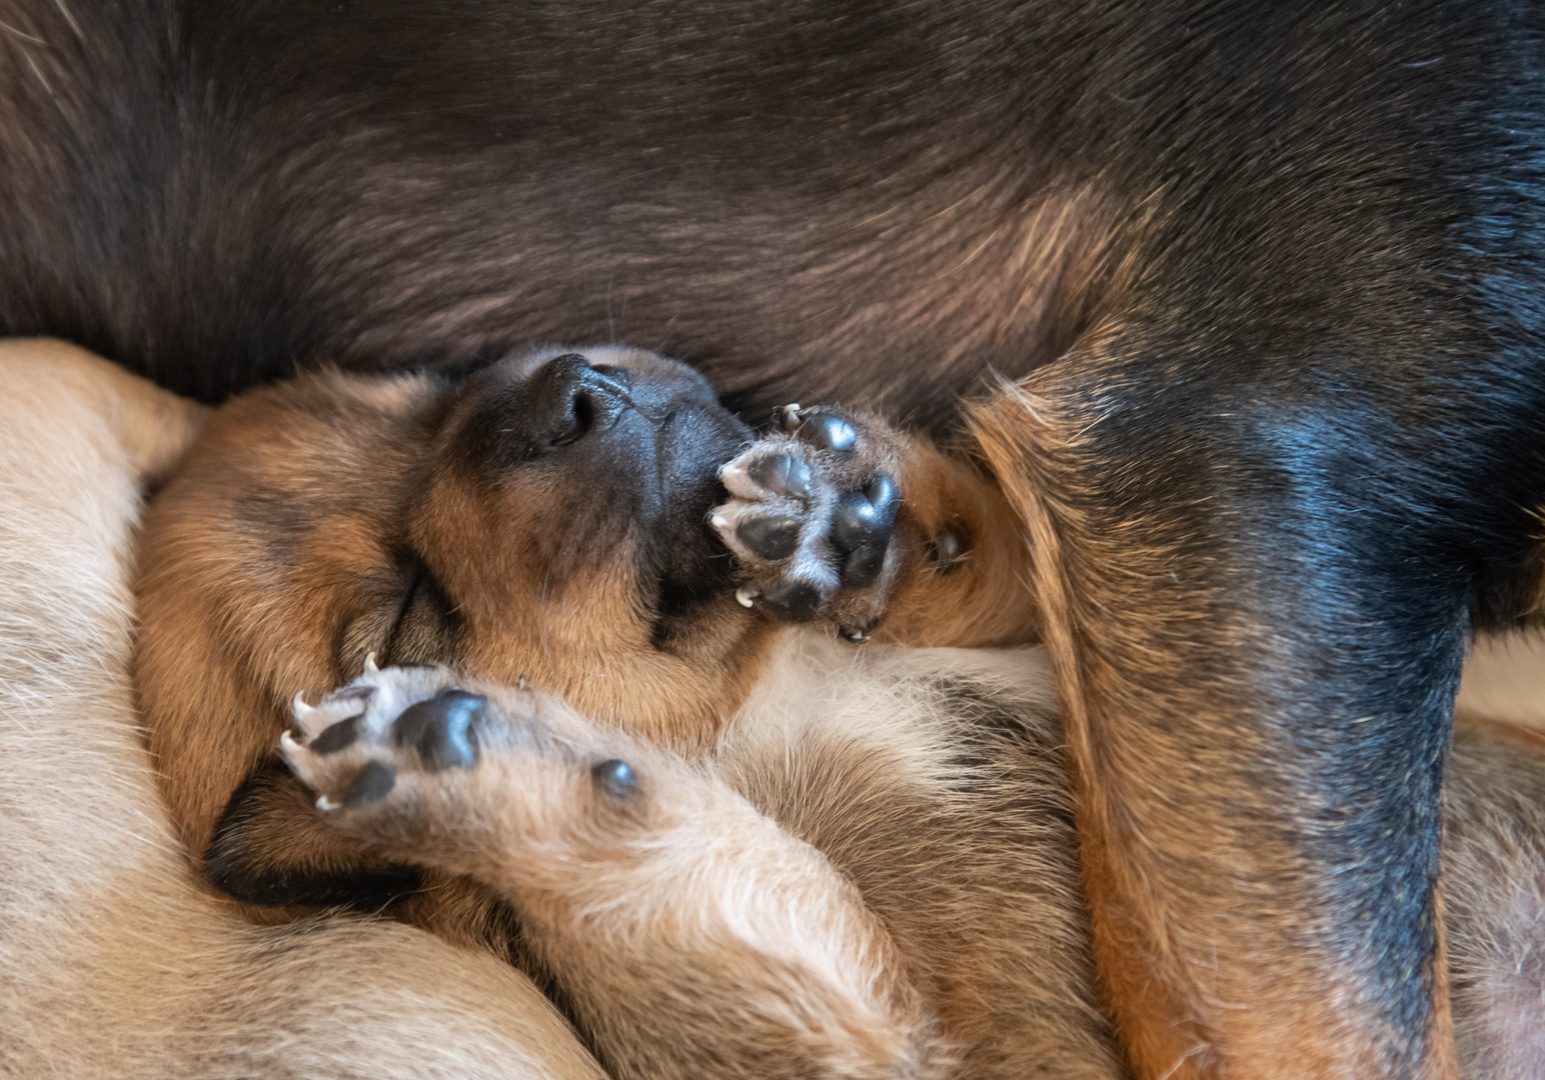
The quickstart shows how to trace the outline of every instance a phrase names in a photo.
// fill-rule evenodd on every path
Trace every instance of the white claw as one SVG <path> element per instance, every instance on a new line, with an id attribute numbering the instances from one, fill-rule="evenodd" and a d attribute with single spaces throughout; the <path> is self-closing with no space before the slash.
<path id="1" fill-rule="evenodd" d="M 378 674 L 380 669 L 377 664 L 376 657 L 376 653 L 373 651 L 367 654 L 364 663 L 364 674 Z"/>
<path id="2" fill-rule="evenodd" d="M 736 593 L 736 600 L 744 607 L 749 608 L 753 607 L 757 592 L 748 586 L 741 586 Z"/>
<path id="3" fill-rule="evenodd" d="M 323 795 L 317 798 L 315 805 L 317 810 L 325 813 L 338 808 L 339 804 L 332 802 L 327 796 Z"/>
<path id="4" fill-rule="evenodd" d="M 710 524 L 716 529 L 722 530 L 729 527 L 730 523 L 730 519 L 724 514 L 715 512 L 710 519 Z"/>
<path id="5" fill-rule="evenodd" d="M 310 706 L 304 701 L 302 692 L 297 692 L 292 703 L 292 712 L 297 720 L 306 720 L 317 711 L 316 707 Z"/>
<path id="6" fill-rule="evenodd" d="M 786 430 L 791 430 L 800 423 L 800 418 L 799 413 L 802 406 L 798 403 L 792 403 L 782 407 L 780 411 L 783 415 L 783 423 Z"/>
<path id="7" fill-rule="evenodd" d="M 284 731 L 281 735 L 279 742 L 280 748 L 282 752 L 286 757 L 290 757 L 294 755 L 301 749 L 301 745 L 292 737 L 288 731 Z"/>
<path id="8" fill-rule="evenodd" d="M 769 494 L 750 478 L 746 467 L 737 462 L 722 468 L 719 475 L 722 484 L 731 495 L 738 499 L 763 500 Z"/>

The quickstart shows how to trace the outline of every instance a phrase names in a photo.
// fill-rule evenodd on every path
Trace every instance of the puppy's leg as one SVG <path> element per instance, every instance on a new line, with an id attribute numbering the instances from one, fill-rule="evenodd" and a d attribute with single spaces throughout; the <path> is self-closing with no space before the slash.
<path id="1" fill-rule="evenodd" d="M 1037 637 L 1037 613 L 1026 574 L 1024 529 L 998 487 L 965 460 L 947 455 L 925 440 L 894 429 L 879 418 L 827 407 L 786 406 L 777 413 L 773 430 L 726 466 L 720 476 L 732 498 L 712 516 L 712 523 L 743 567 L 742 601 L 782 620 L 831 622 L 847 640 L 859 643 L 874 635 L 883 640 L 919 646 L 978 646 L 1023 643 Z"/>
<path id="2" fill-rule="evenodd" d="M 535 694 L 487 687 L 469 693 L 444 669 L 391 669 L 371 674 L 297 717 L 305 744 L 285 735 L 283 752 L 333 826 L 391 858 L 472 876 L 515 904 L 538 952 L 615 1075 L 643 1077 L 897 1077 L 933 1075 L 940 1064 L 927 1011 L 905 975 L 886 931 L 820 853 L 786 834 L 727 786 L 670 756 L 598 731 L 552 700 Z"/>
<path id="3" fill-rule="evenodd" d="M 1439 780 L 1471 601 L 1463 552 L 1421 508 L 1438 497 L 1422 490 L 1445 465 L 1439 444 L 1421 466 L 1380 457 L 1379 440 L 1398 437 L 1366 415 L 1336 414 L 1347 396 L 1328 393 L 1288 404 L 1250 388 L 1232 398 L 1213 386 L 1201 402 L 1110 357 L 1083 355 L 1038 374 L 1037 395 L 1012 390 L 976 415 L 976 435 L 1028 528 L 1045 633 L 1064 696 L 1083 862 L 1100 970 L 1124 1041 L 1140 1076 L 1442 1077 L 1455 1071 L 1437 901 Z"/>
<path id="4" fill-rule="evenodd" d="M 1454 747 L 1445 782 L 1442 890 L 1446 912 L 1456 1041 L 1466 1077 L 1474 1080 L 1540 1080 L 1545 1077 L 1545 738 L 1536 732 L 1495 724 L 1461 720 L 1455 731 Z"/>

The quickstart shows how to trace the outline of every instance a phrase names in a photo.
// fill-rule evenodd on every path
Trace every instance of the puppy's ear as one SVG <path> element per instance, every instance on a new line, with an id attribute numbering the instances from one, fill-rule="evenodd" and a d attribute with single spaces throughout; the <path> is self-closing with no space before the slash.
<path id="1" fill-rule="evenodd" d="M 315 798 L 279 761 L 268 761 L 251 773 L 230 799 L 204 855 L 204 869 L 214 884 L 239 901 L 263 907 L 351 905 L 374 911 L 420 888 L 422 874 L 415 868 L 391 864 L 368 853 L 325 827 L 313 804 Z"/>

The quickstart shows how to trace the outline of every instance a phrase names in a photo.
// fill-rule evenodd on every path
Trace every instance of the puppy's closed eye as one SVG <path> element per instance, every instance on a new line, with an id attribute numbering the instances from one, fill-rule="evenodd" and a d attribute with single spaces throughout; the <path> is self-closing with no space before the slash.
<path id="1" fill-rule="evenodd" d="M 392 595 L 400 597 L 393 606 L 379 608 L 352 622 L 345 631 L 338 650 L 337 664 L 339 671 L 351 677 L 363 668 L 366 656 L 374 652 L 382 664 L 402 666 L 435 664 L 456 665 L 465 654 L 466 624 L 455 603 L 423 558 L 411 549 L 404 549 L 397 556 L 401 585 Z"/>

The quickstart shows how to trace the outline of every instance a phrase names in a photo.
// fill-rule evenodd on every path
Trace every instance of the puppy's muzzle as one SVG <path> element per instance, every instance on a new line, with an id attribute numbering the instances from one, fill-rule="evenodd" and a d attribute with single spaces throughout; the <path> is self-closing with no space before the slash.
<path id="1" fill-rule="evenodd" d="M 626 369 L 605 365 L 594 365 L 582 354 L 570 353 L 551 359 L 531 375 L 529 381 L 527 426 L 537 447 L 558 448 L 570 445 L 593 433 L 609 429 L 624 410 L 634 404 L 629 394 L 630 379 Z"/>

